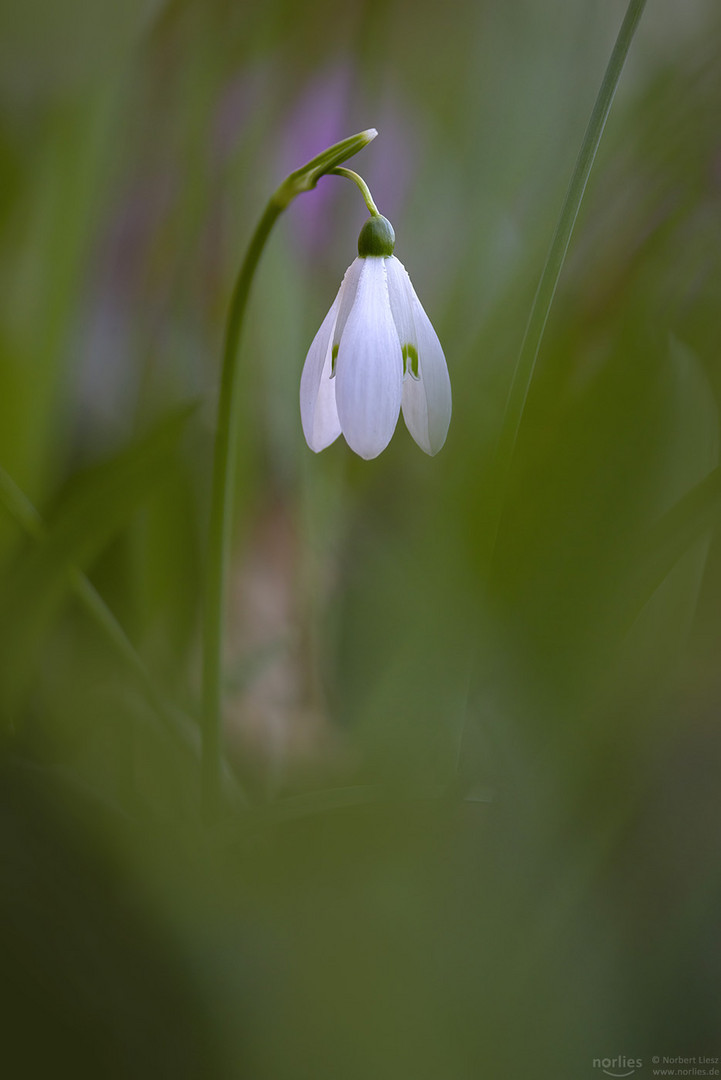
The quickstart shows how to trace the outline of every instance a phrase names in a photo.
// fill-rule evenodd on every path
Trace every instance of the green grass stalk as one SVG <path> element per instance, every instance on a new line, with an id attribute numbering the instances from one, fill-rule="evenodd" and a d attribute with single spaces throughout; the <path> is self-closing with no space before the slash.
<path id="1" fill-rule="evenodd" d="M 489 539 L 490 560 L 492 564 L 498 534 L 503 517 L 508 484 L 519 433 L 529 392 L 550 312 L 579 211 L 629 49 L 645 7 L 647 0 L 630 0 L 603 78 L 583 139 L 533 301 L 508 395 L 500 434 L 495 454 L 494 481 L 496 495 L 491 504 L 494 508 Z"/>

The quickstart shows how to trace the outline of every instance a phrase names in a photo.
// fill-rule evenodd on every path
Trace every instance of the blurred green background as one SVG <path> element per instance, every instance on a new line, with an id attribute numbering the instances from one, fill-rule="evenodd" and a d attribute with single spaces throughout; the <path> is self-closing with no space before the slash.
<path id="1" fill-rule="evenodd" d="M 593 1058 L 641 1058 L 647 1076 L 652 1055 L 719 1055 L 719 899 L 721 558 L 718 423 L 721 268 L 721 11 L 716 0 L 650 0 L 624 72 L 553 308 L 504 497 L 495 558 L 486 557 L 494 510 L 494 450 L 528 311 L 578 149 L 626 5 L 620 0 L 352 0 L 348 3 L 241 0 L 2 0 L 0 18 L 0 949 L 5 994 L 0 1070 L 7 1077 L 247 1078 L 251 1080 L 449 1080 L 600 1075 Z M 350 164 L 365 176 L 447 353 L 455 408 L 446 448 L 430 460 L 400 426 L 388 450 L 368 464 L 339 443 L 315 457 L 302 440 L 297 391 L 304 356 L 352 258 L 366 208 L 350 183 L 326 177 L 282 216 L 260 265 L 243 338 L 235 529 L 229 603 L 225 707 L 228 811 L 212 831 L 201 828 L 198 777 L 199 627 L 220 346 L 233 277 L 265 200 L 285 175 L 334 141 L 373 125 L 380 137 Z"/>

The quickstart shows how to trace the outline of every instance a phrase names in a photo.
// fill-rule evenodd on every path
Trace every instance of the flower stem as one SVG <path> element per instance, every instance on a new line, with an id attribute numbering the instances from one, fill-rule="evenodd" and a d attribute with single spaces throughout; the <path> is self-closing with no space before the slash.
<path id="1" fill-rule="evenodd" d="M 647 0 L 630 0 L 600 87 L 584 136 L 532 305 L 507 400 L 495 458 L 495 490 L 497 494 L 492 503 L 494 508 L 489 540 L 489 553 L 492 560 L 505 506 L 508 481 L 527 399 L 549 315 L 580 207 L 629 48 Z"/>
<path id="2" fill-rule="evenodd" d="M 217 817 L 219 809 L 221 762 L 222 645 L 226 608 L 225 586 L 230 548 L 236 437 L 234 419 L 236 411 L 238 383 L 236 358 L 245 310 L 254 273 L 273 224 L 284 208 L 274 197 L 269 202 L 251 239 L 233 291 L 226 325 L 214 450 L 203 628 L 203 672 L 202 705 L 203 714 L 202 785 L 205 820 L 212 821 Z"/>
<path id="3" fill-rule="evenodd" d="M 342 167 L 338 167 L 331 170 L 331 174 L 342 176 L 354 182 L 359 188 L 363 196 L 371 216 L 380 216 L 380 213 L 373 199 L 368 186 L 361 176 L 352 170 Z"/>
<path id="4" fill-rule="evenodd" d="M 312 189 L 320 179 L 369 143 L 377 134 L 376 129 L 367 129 L 332 146 L 287 177 L 272 196 L 251 238 L 233 290 L 225 331 L 214 450 L 208 547 L 203 617 L 202 726 L 202 747 L 201 778 L 204 813 L 207 823 L 216 820 L 220 807 L 222 751 L 221 740 L 222 673 L 223 642 L 226 607 L 226 581 L 230 548 L 236 438 L 234 421 L 238 395 L 238 370 L 237 357 L 245 311 L 251 286 L 259 260 L 275 221 L 296 195 Z"/>

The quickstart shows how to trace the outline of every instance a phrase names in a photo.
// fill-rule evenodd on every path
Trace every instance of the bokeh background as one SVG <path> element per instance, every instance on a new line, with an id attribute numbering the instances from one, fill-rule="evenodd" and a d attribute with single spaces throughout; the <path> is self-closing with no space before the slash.
<path id="1" fill-rule="evenodd" d="M 620 0 L 348 0 L 166 0 L 4 0 L 0 5 L 0 827 L 1 1072 L 9 1077 L 461 1080 L 599 1076 L 594 1060 L 624 1055 L 650 1076 L 652 1055 L 719 1055 L 721 572 L 718 424 L 721 269 L 721 11 L 716 0 L 649 0 L 616 97 L 553 308 L 509 475 L 494 555 L 488 558 L 498 492 L 493 455 L 525 322 L 580 142 L 626 5 Z M 226 663 L 227 809 L 213 830 L 202 828 L 198 781 L 199 627 L 220 346 L 233 278 L 263 204 L 284 176 L 332 142 L 373 125 L 381 134 L 357 159 L 446 350 L 455 399 L 447 447 L 430 460 L 400 425 L 390 447 L 373 463 L 354 458 L 342 440 L 317 457 L 304 446 L 297 389 L 305 353 L 353 256 L 366 209 L 352 184 L 329 177 L 293 204 L 275 228 L 255 282 L 242 347 L 236 504 Z"/>

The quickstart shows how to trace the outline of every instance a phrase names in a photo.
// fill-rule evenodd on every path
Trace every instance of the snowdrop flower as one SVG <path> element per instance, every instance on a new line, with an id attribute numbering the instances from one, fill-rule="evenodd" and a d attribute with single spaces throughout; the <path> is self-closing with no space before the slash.
<path id="1" fill-rule="evenodd" d="M 352 450 L 365 459 L 375 458 L 390 443 L 401 409 L 410 435 L 427 454 L 435 455 L 444 444 L 451 416 L 451 388 L 443 349 L 402 264 L 392 255 L 396 236 L 389 221 L 377 213 L 365 223 L 358 240 L 358 257 L 347 270 L 336 299 L 309 348 L 301 379 L 300 402 L 303 431 L 310 449 L 319 453 L 342 433 Z"/>

